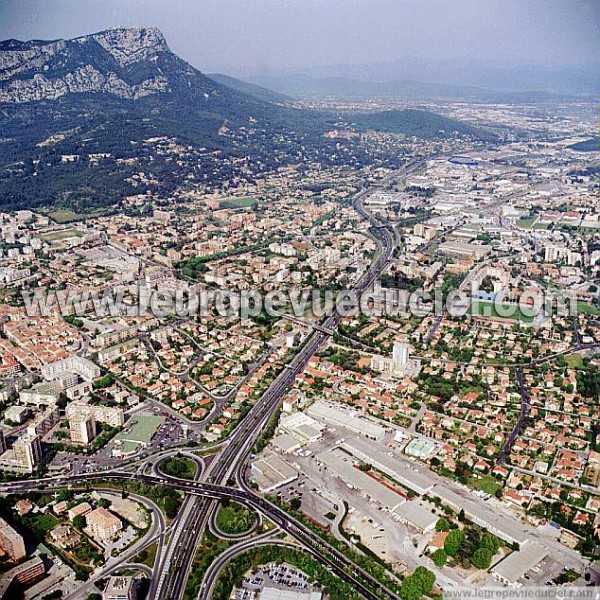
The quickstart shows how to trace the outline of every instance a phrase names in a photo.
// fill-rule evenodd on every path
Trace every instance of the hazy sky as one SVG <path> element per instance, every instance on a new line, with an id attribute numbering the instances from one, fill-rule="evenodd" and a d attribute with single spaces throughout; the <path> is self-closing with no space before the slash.
<path id="1" fill-rule="evenodd" d="M 156 25 L 163 31 L 172 50 L 203 71 L 241 72 L 246 68 L 263 71 L 284 69 L 297 70 L 308 66 L 392 61 L 408 56 L 438 59 L 468 57 L 486 60 L 556 64 L 595 64 L 600 56 L 600 0 L 101 0 L 0 0 L 0 38 L 37 39 L 68 38 L 116 26 Z"/>

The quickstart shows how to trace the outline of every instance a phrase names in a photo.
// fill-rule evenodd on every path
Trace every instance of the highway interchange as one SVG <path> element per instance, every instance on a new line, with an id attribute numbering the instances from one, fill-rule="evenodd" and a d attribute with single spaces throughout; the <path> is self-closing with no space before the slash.
<path id="1" fill-rule="evenodd" d="M 169 528 L 168 541 L 163 522 L 159 533 L 149 538 L 148 545 L 157 538 L 158 546 L 149 595 L 150 600 L 179 600 L 183 596 L 198 545 L 223 497 L 245 505 L 271 521 L 279 530 L 283 530 L 303 548 L 369 600 L 398 597 L 304 525 L 259 495 L 247 485 L 244 476 L 247 460 L 254 445 L 275 413 L 282 399 L 299 374 L 303 372 L 312 356 L 322 347 L 341 322 L 348 309 L 355 306 L 361 295 L 373 285 L 393 256 L 397 242 L 396 232 L 369 213 L 364 206 L 364 199 L 394 180 L 406 176 L 421 166 L 423 160 L 413 160 L 378 184 L 358 193 L 353 200 L 353 206 L 361 218 L 369 222 L 372 238 L 377 242 L 377 250 L 372 264 L 359 280 L 353 290 L 320 326 L 314 329 L 298 352 L 274 380 L 245 417 L 221 445 L 219 451 L 207 467 L 196 455 L 188 453 L 198 464 L 196 481 L 182 480 L 165 475 L 156 466 L 161 457 L 175 454 L 176 450 L 169 450 L 145 457 L 133 472 L 123 470 L 69 475 L 0 484 L 0 493 L 21 493 L 29 491 L 87 486 L 97 481 L 100 485 L 109 479 L 123 482 L 133 480 L 149 485 L 164 485 L 184 492 L 186 496 L 178 515 Z M 208 573 L 198 598 L 208 598 L 221 564 L 238 551 L 263 543 L 272 543 L 266 535 L 247 539 L 233 546 Z M 132 555 L 128 553 L 121 558 L 125 563 L 130 562 Z"/>

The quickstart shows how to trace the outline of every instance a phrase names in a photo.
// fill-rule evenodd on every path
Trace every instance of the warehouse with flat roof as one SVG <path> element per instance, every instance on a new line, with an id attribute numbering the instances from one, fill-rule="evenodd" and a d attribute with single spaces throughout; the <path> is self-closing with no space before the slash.
<path id="1" fill-rule="evenodd" d="M 426 494 L 432 487 L 432 483 L 430 479 L 422 475 L 417 471 L 410 468 L 391 453 L 386 453 L 383 448 L 378 445 L 370 443 L 366 440 L 359 438 L 353 438 L 342 443 L 341 447 L 362 461 L 371 464 L 373 467 L 382 472 L 402 485 L 420 495 Z"/>
<path id="2" fill-rule="evenodd" d="M 548 552 L 546 548 L 534 542 L 529 542 L 523 546 L 520 550 L 512 553 L 507 557 L 492 568 L 491 573 L 496 580 L 508 586 L 515 587 L 520 587 L 520 581 L 528 571 L 537 566 L 547 556 Z"/>
<path id="3" fill-rule="evenodd" d="M 298 472 L 282 460 L 274 453 L 268 452 L 261 459 L 257 460 L 251 464 L 251 479 L 258 485 L 259 489 L 262 493 L 268 493 L 297 479 L 299 475 Z"/>
<path id="4" fill-rule="evenodd" d="M 312 417 L 317 420 L 322 421 L 334 426 L 339 426 L 366 437 L 377 440 L 382 440 L 386 432 L 386 428 L 361 414 L 354 409 L 343 405 L 330 402 L 318 401 L 308 408 L 306 412 Z"/>

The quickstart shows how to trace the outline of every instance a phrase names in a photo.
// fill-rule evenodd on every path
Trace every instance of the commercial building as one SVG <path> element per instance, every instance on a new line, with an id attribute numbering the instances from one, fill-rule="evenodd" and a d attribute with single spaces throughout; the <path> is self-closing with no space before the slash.
<path id="1" fill-rule="evenodd" d="M 432 457 L 436 452 L 438 448 L 438 444 L 432 440 L 417 437 L 409 442 L 404 449 L 405 453 L 410 456 L 413 456 L 422 460 L 426 460 Z"/>
<path id="2" fill-rule="evenodd" d="M 102 542 L 110 542 L 123 528 L 121 520 L 109 511 L 100 506 L 86 515 L 86 528 L 94 538 Z"/>
<path id="3" fill-rule="evenodd" d="M 305 413 L 301 412 L 297 412 L 287 417 L 282 418 L 280 422 L 280 428 L 294 437 L 302 443 L 313 443 L 322 438 L 322 432 L 326 427 Z"/>
<path id="4" fill-rule="evenodd" d="M 134 600 L 137 596 L 136 590 L 137 582 L 135 578 L 130 576 L 110 576 L 103 595 L 103 600 Z"/>
<path id="5" fill-rule="evenodd" d="M 319 591 L 315 590 L 310 591 L 282 589 L 273 587 L 264 587 L 260 593 L 259 598 L 261 600 L 321 600 L 323 594 Z"/>
<path id="6" fill-rule="evenodd" d="M 20 560 L 26 556 L 26 551 L 23 537 L 10 526 L 4 519 L 0 518 L 0 548 L 14 561 Z"/>
<path id="7" fill-rule="evenodd" d="M 377 440 L 383 439 L 386 431 L 385 427 L 369 419 L 354 409 L 338 404 L 322 401 L 317 401 L 305 411 L 316 420 L 323 421 L 334 426 L 339 426 L 369 438 Z"/>
<path id="8" fill-rule="evenodd" d="M 148 446 L 164 422 L 164 418 L 162 417 L 145 413 L 136 413 L 129 421 L 126 428 L 115 437 L 115 446 L 113 450 L 113 456 L 118 454 L 125 455 L 130 454 Z"/>

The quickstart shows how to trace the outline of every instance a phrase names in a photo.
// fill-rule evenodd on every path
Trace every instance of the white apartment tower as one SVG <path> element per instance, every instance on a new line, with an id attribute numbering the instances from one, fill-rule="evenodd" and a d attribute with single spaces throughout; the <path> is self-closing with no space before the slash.
<path id="1" fill-rule="evenodd" d="M 33 472 L 34 468 L 41 460 L 42 454 L 40 438 L 36 435 L 32 435 L 30 432 L 18 438 L 13 445 L 14 460 L 16 465 L 29 472 Z"/>
<path id="2" fill-rule="evenodd" d="M 401 369 L 405 368 L 408 364 L 410 358 L 410 354 L 409 345 L 405 342 L 395 342 L 393 348 L 393 357 L 392 357 L 394 369 Z"/>
<path id="3" fill-rule="evenodd" d="M 72 417 L 69 422 L 70 430 L 70 437 L 72 442 L 87 445 L 95 438 L 96 423 L 93 415 L 84 413 L 80 413 Z"/>

